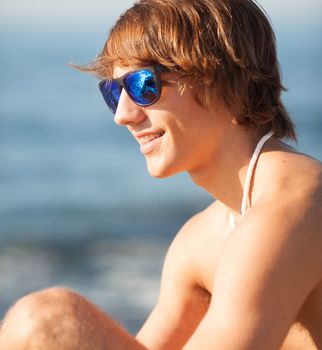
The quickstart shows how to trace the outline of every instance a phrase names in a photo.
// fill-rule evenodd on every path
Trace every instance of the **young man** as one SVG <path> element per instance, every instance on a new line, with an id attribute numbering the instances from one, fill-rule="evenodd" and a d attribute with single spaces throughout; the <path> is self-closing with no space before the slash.
<path id="1" fill-rule="evenodd" d="M 135 339 L 86 299 L 74 292 L 61 288 L 53 288 L 28 295 L 17 302 L 8 313 L 3 323 L 0 335 L 0 350 L 41 349 L 146 349 L 225 350 L 322 349 L 322 166 L 318 161 L 297 152 L 281 141 L 285 138 L 295 139 L 294 127 L 280 99 L 282 88 L 276 55 L 274 35 L 268 21 L 260 8 L 252 0 L 141 0 L 125 13 L 115 25 L 101 54 L 91 66 L 83 68 L 103 78 L 100 89 L 118 124 L 126 127 L 138 141 L 151 175 L 162 178 L 184 171 L 188 172 L 194 182 L 213 195 L 216 201 L 202 212 L 190 219 L 178 233 L 169 249 L 164 265 L 159 299 L 152 313 Z"/>

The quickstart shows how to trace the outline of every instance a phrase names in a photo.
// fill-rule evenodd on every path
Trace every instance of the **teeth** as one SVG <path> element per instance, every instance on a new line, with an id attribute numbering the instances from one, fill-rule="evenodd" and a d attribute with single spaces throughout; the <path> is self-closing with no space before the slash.
<path id="1" fill-rule="evenodd" d="M 155 139 L 161 137 L 163 134 L 163 132 L 161 132 L 157 134 L 144 136 L 140 138 L 140 142 L 142 143 L 146 143 L 150 142 Z"/>

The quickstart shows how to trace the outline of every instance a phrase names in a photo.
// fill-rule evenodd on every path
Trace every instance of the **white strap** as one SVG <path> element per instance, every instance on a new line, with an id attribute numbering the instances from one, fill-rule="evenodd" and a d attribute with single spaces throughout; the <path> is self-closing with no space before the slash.
<path id="1" fill-rule="evenodd" d="M 247 208 L 247 203 L 249 198 L 249 194 L 251 182 L 253 176 L 254 168 L 259 157 L 261 151 L 266 141 L 273 135 L 273 131 L 270 131 L 270 132 L 263 136 L 258 143 L 252 156 L 247 170 L 243 193 L 241 208 L 241 213 L 242 217 L 246 214 Z M 234 217 L 233 213 L 230 213 L 229 219 L 231 228 L 234 229 L 236 225 L 236 221 Z"/>

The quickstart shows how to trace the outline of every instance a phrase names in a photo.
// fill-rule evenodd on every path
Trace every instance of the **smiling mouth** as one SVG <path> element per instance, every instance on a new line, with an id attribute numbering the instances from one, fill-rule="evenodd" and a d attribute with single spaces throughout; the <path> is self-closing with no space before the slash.
<path id="1" fill-rule="evenodd" d="M 140 145 L 140 149 L 143 154 L 145 155 L 152 152 L 154 150 L 160 145 L 161 139 L 163 135 L 164 137 L 165 131 L 161 131 L 159 132 L 153 133 L 145 135 L 143 135 L 137 138 L 138 141 Z"/>
<path id="2" fill-rule="evenodd" d="M 152 134 L 140 137 L 138 141 L 139 141 L 140 144 L 146 144 L 152 142 L 152 141 L 161 137 L 166 133 L 164 131 L 160 131 L 159 133 Z"/>

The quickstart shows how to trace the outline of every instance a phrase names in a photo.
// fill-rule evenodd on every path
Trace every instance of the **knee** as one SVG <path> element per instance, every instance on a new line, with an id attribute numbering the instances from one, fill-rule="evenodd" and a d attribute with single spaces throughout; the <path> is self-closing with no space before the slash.
<path id="1" fill-rule="evenodd" d="M 82 322 L 79 321 L 83 318 L 79 314 L 86 301 L 83 297 L 69 289 L 60 287 L 55 287 L 30 294 L 18 300 L 10 309 L 4 319 L 1 327 L 0 336 L 0 349 L 26 349 L 41 348 L 38 346 L 44 342 L 50 350 L 50 341 L 57 342 L 57 339 L 66 335 L 72 339 L 76 333 L 79 333 Z"/>
<path id="2" fill-rule="evenodd" d="M 10 308 L 4 320 L 4 324 L 13 320 L 19 321 L 19 324 L 32 324 L 34 325 L 49 320 L 61 319 L 62 315 L 73 315 L 78 307 L 79 304 L 83 298 L 75 292 L 69 289 L 61 287 L 55 287 L 46 289 L 32 293 L 21 298 Z"/>

